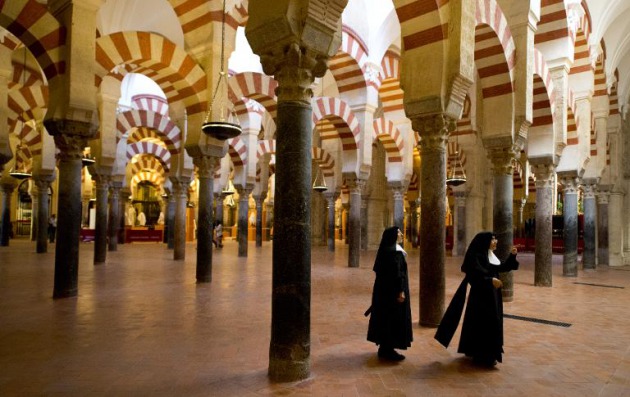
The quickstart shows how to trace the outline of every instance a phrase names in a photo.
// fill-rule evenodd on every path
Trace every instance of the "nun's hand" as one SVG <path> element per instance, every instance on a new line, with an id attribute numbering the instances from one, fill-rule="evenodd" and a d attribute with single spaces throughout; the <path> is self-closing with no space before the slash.
<path id="1" fill-rule="evenodd" d="M 502 287 L 502 285 L 503 285 L 501 280 L 497 278 L 492 278 L 492 282 L 493 286 L 497 289 Z"/>
<path id="2" fill-rule="evenodd" d="M 511 252 L 513 255 L 516 255 L 518 251 L 516 247 L 514 247 L 516 246 L 512 247 Z"/>
<path id="3" fill-rule="evenodd" d="M 400 292 L 397 298 L 397 300 L 399 303 L 403 303 L 405 300 L 405 294 L 403 290 L 402 292 Z"/>

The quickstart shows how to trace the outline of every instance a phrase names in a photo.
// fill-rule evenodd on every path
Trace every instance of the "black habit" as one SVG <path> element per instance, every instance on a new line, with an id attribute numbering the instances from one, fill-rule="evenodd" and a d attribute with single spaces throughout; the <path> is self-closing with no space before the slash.
<path id="1" fill-rule="evenodd" d="M 463 322 L 458 352 L 485 362 L 502 361 L 503 345 L 503 305 L 501 289 L 493 287 L 492 278 L 498 278 L 500 272 L 505 272 L 518 269 L 517 255 L 512 254 L 498 265 L 491 264 L 488 257 L 490 244 L 493 237 L 492 232 L 483 232 L 476 235 L 467 250 L 461 270 L 466 274 L 447 309 L 435 335 L 436 339 L 444 346 L 448 346 L 458 326 L 466 299 L 467 285 L 471 286 Z"/>
<path id="2" fill-rule="evenodd" d="M 405 349 L 411 346 L 413 338 L 411 318 L 411 311 L 407 262 L 405 253 L 401 248 L 397 248 L 398 227 L 392 227 L 385 230 L 380 244 L 373 269 L 376 274 L 372 296 L 372 305 L 365 314 L 370 315 L 367 340 L 388 348 Z M 402 303 L 397 300 L 401 290 L 405 295 L 405 299 Z"/>

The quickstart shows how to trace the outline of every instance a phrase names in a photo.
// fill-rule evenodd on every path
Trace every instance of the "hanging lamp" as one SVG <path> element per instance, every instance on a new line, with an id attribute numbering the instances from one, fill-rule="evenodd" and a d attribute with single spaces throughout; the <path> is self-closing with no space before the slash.
<path id="1" fill-rule="evenodd" d="M 231 180 L 229 178 L 225 188 L 224 189 L 221 193 L 224 196 L 230 196 L 234 194 L 235 193 L 235 189 L 233 184 Z"/>
<path id="2" fill-rule="evenodd" d="M 23 180 L 31 177 L 31 173 L 27 172 L 25 164 L 23 170 L 21 170 L 17 167 L 19 159 L 23 153 L 22 144 L 21 129 L 20 132 L 20 141 L 16 147 L 14 166 L 12 170 L 10 170 L 9 175 L 14 178 L 19 180 Z M 25 86 L 26 72 L 26 62 L 27 50 L 25 46 L 24 49 L 23 65 L 22 74 L 22 88 L 26 87 Z M 24 127 L 24 120 L 21 120 L 22 128 Z"/>
<path id="3" fill-rule="evenodd" d="M 95 163 L 95 159 L 90 156 L 90 154 L 86 153 L 85 152 L 82 158 L 82 166 L 84 167 L 92 165 Z"/>
<path id="4" fill-rule="evenodd" d="M 225 17 L 226 1 L 223 0 L 222 24 L 221 45 L 220 68 L 219 78 L 210 102 L 209 101 L 208 110 L 206 114 L 205 120 L 202 126 L 202 131 L 207 135 L 216 139 L 223 140 L 235 137 L 241 134 L 242 130 L 239 125 L 229 121 L 231 116 L 226 95 L 228 87 L 227 84 L 227 75 L 224 69 L 225 33 Z M 212 120 L 212 112 L 213 108 L 218 108 L 218 120 Z"/>
<path id="5" fill-rule="evenodd" d="M 317 167 L 316 176 L 312 187 L 314 191 L 322 192 L 328 190 L 323 174 L 320 169 L 319 165 L 317 165 Z"/>
<path id="6" fill-rule="evenodd" d="M 466 178 L 465 171 L 461 162 L 458 149 L 459 149 L 457 134 L 455 137 L 455 158 L 451 167 L 450 172 L 447 176 L 446 181 L 447 186 L 456 187 L 466 183 Z"/>

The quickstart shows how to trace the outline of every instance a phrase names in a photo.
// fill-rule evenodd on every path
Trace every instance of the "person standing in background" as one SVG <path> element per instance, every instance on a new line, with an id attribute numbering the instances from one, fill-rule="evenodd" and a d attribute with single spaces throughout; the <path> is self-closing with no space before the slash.
<path id="1" fill-rule="evenodd" d="M 56 229 L 57 227 L 57 222 L 56 215 L 52 214 L 49 219 L 48 226 L 48 236 L 50 244 L 55 242 Z"/>

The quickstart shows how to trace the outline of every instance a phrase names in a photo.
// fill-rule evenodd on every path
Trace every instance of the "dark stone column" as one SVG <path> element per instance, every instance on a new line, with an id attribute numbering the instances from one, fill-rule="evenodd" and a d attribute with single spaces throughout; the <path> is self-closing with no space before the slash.
<path id="1" fill-rule="evenodd" d="M 399 183 L 394 183 L 389 186 L 391 190 L 392 194 L 393 202 L 393 224 L 399 228 L 404 234 L 404 201 L 405 187 Z"/>
<path id="2" fill-rule="evenodd" d="M 173 190 L 168 196 L 167 210 L 166 213 L 167 237 L 167 249 L 174 249 L 175 243 L 175 223 L 176 203 L 176 195 Z"/>
<path id="3" fill-rule="evenodd" d="M 554 192 L 553 179 L 554 165 L 542 163 L 531 166 L 536 177 L 536 199 L 535 220 L 536 224 L 535 243 L 535 258 L 534 281 L 534 286 L 552 287 L 552 247 L 553 227 L 552 223 L 553 215 L 553 196 Z"/>
<path id="4" fill-rule="evenodd" d="M 350 222 L 350 202 L 342 204 L 343 211 L 344 210 L 346 214 L 343 229 L 341 230 L 345 230 L 345 234 L 342 235 L 345 244 L 349 246 L 349 231 L 348 233 Z M 348 192 L 348 195 L 350 195 L 350 192 Z"/>
<path id="5" fill-rule="evenodd" d="M 596 208 L 595 189 L 593 184 L 586 183 L 582 186 L 583 192 L 584 224 L 584 247 L 582 259 L 584 270 L 592 270 L 596 269 Z"/>
<path id="6" fill-rule="evenodd" d="M 30 235 L 31 241 L 37 241 L 38 225 L 39 202 L 39 198 L 38 189 L 36 184 L 34 180 L 32 180 L 31 191 L 30 195 L 31 197 L 31 222 Z"/>
<path id="7" fill-rule="evenodd" d="M 577 177 L 566 176 L 561 178 L 561 182 L 564 187 L 563 198 L 564 196 L 563 213 L 564 222 L 563 235 L 564 244 L 563 267 L 563 276 L 569 276 L 573 277 L 577 276 L 578 240 L 578 196 L 577 192 L 578 186 Z"/>
<path id="8" fill-rule="evenodd" d="M 335 201 L 338 195 L 334 192 L 325 192 L 324 196 L 326 200 L 327 216 L 327 244 L 329 252 L 335 252 Z"/>
<path id="9" fill-rule="evenodd" d="M 255 195 L 254 198 L 256 205 L 256 247 L 262 247 L 263 235 L 262 231 L 263 227 L 263 206 L 266 195 L 266 192 L 259 195 Z"/>
<path id="10" fill-rule="evenodd" d="M 127 214 L 127 207 L 129 203 L 129 199 L 131 196 L 131 192 L 128 187 L 122 188 L 120 194 L 121 196 L 119 212 L 120 210 L 120 226 L 124 231 L 122 240 L 117 241 L 120 244 L 125 244 L 126 235 L 126 231 L 127 221 L 126 222 Z"/>
<path id="11" fill-rule="evenodd" d="M 238 223 L 237 240 L 238 238 L 238 257 L 247 257 L 248 253 L 248 222 L 249 200 L 249 196 L 252 190 L 252 187 L 248 186 L 243 188 L 244 187 L 236 188 L 239 194 Z"/>
<path id="12" fill-rule="evenodd" d="M 109 209 L 108 232 L 109 236 L 108 249 L 110 251 L 117 251 L 118 237 L 121 220 L 121 207 L 119 198 L 122 185 L 120 182 L 113 182 L 110 184 L 109 201 Z"/>
<path id="13" fill-rule="evenodd" d="M 94 265 L 106 262 L 107 250 L 108 215 L 108 194 L 111 180 L 111 176 L 107 175 L 97 174 L 94 178 L 96 185 L 96 218 L 95 229 L 94 252 Z"/>
<path id="14" fill-rule="evenodd" d="M 449 132 L 455 130 L 455 121 L 442 114 L 438 114 L 419 118 L 412 119 L 414 130 L 418 131 L 420 136 L 420 149 L 422 158 L 421 171 L 422 198 L 421 203 L 420 236 L 420 253 L 419 257 L 420 267 L 420 297 L 419 301 L 420 309 L 420 325 L 426 327 L 437 327 L 441 321 L 444 309 L 445 297 L 445 249 L 446 205 L 445 201 L 446 191 L 446 145 Z"/>
<path id="15" fill-rule="evenodd" d="M 0 188 L 2 191 L 2 200 L 0 234 L 0 246 L 9 246 L 10 236 L 12 227 L 11 222 L 11 200 L 13 192 L 16 187 L 16 183 L 10 182 L 12 183 L 1 183 Z"/>
<path id="16" fill-rule="evenodd" d="M 274 205 L 272 201 L 271 200 L 267 202 L 267 211 L 266 224 L 265 226 L 267 230 L 267 238 L 271 240 L 271 231 L 273 224 L 273 209 Z"/>
<path id="17" fill-rule="evenodd" d="M 417 235 L 418 227 L 418 217 L 417 210 L 420 204 L 420 199 L 416 199 L 414 200 L 409 200 L 409 204 L 410 212 L 409 216 L 411 233 L 410 232 L 410 237 L 412 244 L 413 249 L 418 247 L 418 233 Z"/>
<path id="18" fill-rule="evenodd" d="M 366 251 L 368 247 L 368 224 L 367 226 L 368 213 L 369 195 L 366 194 L 365 184 L 361 190 L 361 194 L 360 227 L 360 244 L 361 250 Z"/>
<path id="19" fill-rule="evenodd" d="M 187 194 L 190 181 L 188 178 L 178 177 L 171 178 L 174 190 L 176 200 L 174 222 L 174 260 L 185 260 L 186 234 L 186 218 Z"/>
<path id="20" fill-rule="evenodd" d="M 464 256 L 466 251 L 466 204 L 467 194 L 463 190 L 454 192 L 455 201 L 454 234 L 455 247 L 454 254 L 457 256 Z"/>
<path id="21" fill-rule="evenodd" d="M 48 244 L 48 232 L 47 234 L 49 216 L 50 198 L 48 194 L 51 182 L 54 178 L 51 176 L 41 176 L 33 179 L 37 187 L 38 202 L 39 204 L 37 210 L 38 214 L 36 227 L 37 231 L 36 250 L 37 253 L 46 253 Z"/>
<path id="22" fill-rule="evenodd" d="M 58 159 L 59 180 L 58 187 L 58 204 L 60 209 L 58 216 L 55 257 L 55 267 L 53 299 L 77 296 L 78 289 L 79 241 L 82 215 L 81 188 L 82 153 L 87 143 L 88 136 L 68 135 L 61 133 L 66 129 L 75 130 L 77 126 L 84 123 L 68 121 L 59 121 L 57 128 L 46 125 L 47 130 L 52 134 L 57 130 L 62 131 L 54 136 L 55 144 L 59 148 Z M 83 126 L 78 128 L 88 130 L 89 126 Z"/>
<path id="23" fill-rule="evenodd" d="M 362 202 L 361 197 L 361 192 L 366 182 L 365 180 L 354 178 L 349 175 L 346 179 L 346 183 L 349 189 L 349 203 L 348 224 L 347 235 L 349 247 L 348 267 L 359 267 L 361 242 L 361 214 L 362 216 L 361 206 Z"/>
<path id="24" fill-rule="evenodd" d="M 498 240 L 496 252 L 497 257 L 503 259 L 507 258 L 513 245 L 513 168 L 514 150 L 511 148 L 490 148 L 488 152 L 493 165 L 494 182 L 493 209 L 493 230 Z M 508 302 L 513 300 L 514 293 L 513 286 L 513 274 L 512 271 L 500 274 L 500 278 L 503 284 L 502 291 L 503 301 Z"/>
<path id="25" fill-rule="evenodd" d="M 199 182 L 199 190 L 198 194 L 199 200 L 198 211 L 197 234 L 197 254 L 196 279 L 197 283 L 206 283 L 212 281 L 212 250 L 213 246 L 212 241 L 214 225 L 213 208 L 214 173 L 221 159 L 214 156 L 200 156 L 193 159 L 194 163 L 197 167 Z"/>
<path id="26" fill-rule="evenodd" d="M 597 201 L 598 207 L 597 211 L 598 219 L 597 218 L 598 231 L 597 235 L 598 245 L 597 258 L 598 256 L 598 265 L 609 265 L 609 238 L 608 219 L 609 213 L 608 209 L 609 193 L 606 191 L 602 191 L 597 194 Z"/>

